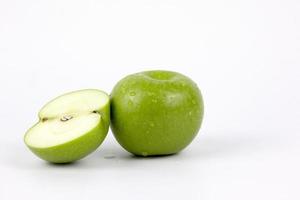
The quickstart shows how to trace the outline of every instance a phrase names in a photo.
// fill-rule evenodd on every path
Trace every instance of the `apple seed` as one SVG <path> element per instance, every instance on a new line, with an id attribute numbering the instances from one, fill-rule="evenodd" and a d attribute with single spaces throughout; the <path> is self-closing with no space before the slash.
<path id="1" fill-rule="evenodd" d="M 70 116 L 63 116 L 60 120 L 60 121 L 65 122 L 72 119 L 74 117 Z"/>
<path id="2" fill-rule="evenodd" d="M 48 120 L 48 118 L 44 118 L 40 121 L 44 122 Z"/>

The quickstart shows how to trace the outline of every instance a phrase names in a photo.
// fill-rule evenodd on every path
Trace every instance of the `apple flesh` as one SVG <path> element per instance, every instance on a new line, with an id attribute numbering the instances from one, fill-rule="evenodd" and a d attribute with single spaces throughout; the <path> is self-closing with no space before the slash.
<path id="1" fill-rule="evenodd" d="M 55 163 L 69 163 L 80 159 L 86 156 L 92 152 L 102 143 L 106 136 L 108 131 L 110 120 L 110 111 L 109 96 L 105 93 L 101 91 L 92 89 L 82 90 L 69 93 L 56 98 L 44 106 L 39 113 L 39 122 L 27 131 L 24 137 L 24 141 L 31 151 L 39 157 L 47 161 Z"/>
<path id="2" fill-rule="evenodd" d="M 133 154 L 141 156 L 146 156 L 165 155 L 177 153 L 189 145 L 199 131 L 202 122 L 204 106 L 201 93 L 196 84 L 189 78 L 176 72 L 166 71 L 147 71 L 130 75 L 121 80 L 114 88 L 111 94 L 111 126 L 114 136 L 122 147 Z"/>

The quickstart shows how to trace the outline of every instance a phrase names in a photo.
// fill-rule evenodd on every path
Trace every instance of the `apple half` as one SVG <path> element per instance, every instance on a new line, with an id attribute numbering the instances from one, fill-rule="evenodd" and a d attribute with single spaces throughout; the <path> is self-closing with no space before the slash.
<path id="1" fill-rule="evenodd" d="M 86 156 L 95 150 L 104 140 L 108 132 L 110 120 L 110 108 L 109 97 L 106 93 L 99 90 L 91 89 L 86 89 L 65 94 L 56 98 L 45 105 L 39 112 L 39 122 L 27 131 L 24 137 L 24 141 L 31 151 L 39 157 L 47 161 L 55 163 L 69 163 L 80 159 Z"/>

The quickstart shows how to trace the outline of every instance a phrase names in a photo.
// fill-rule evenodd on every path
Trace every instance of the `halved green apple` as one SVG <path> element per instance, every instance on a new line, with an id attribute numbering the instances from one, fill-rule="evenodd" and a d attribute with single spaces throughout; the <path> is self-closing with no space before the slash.
<path id="1" fill-rule="evenodd" d="M 43 107 L 39 113 L 39 122 L 27 131 L 24 137 L 24 141 L 31 151 L 39 157 L 47 161 L 55 163 L 66 163 L 78 160 L 86 156 L 92 152 L 102 143 L 106 136 L 109 128 L 110 118 L 110 113 L 109 96 L 104 92 L 93 89 L 87 89 L 73 92 L 60 96 L 51 101 Z"/>

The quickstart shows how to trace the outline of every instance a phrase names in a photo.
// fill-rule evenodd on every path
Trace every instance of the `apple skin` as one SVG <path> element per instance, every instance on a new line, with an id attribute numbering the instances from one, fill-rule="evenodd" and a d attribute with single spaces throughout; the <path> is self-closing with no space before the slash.
<path id="1" fill-rule="evenodd" d="M 73 162 L 82 158 L 88 155 L 99 147 L 107 135 L 109 126 L 102 119 L 101 122 L 94 128 L 90 131 L 84 135 L 69 142 L 59 145 L 47 148 L 35 148 L 27 145 L 30 150 L 36 155 L 40 158 L 49 162 L 54 163 L 68 163 Z"/>
<path id="2" fill-rule="evenodd" d="M 132 154 L 140 156 L 150 156 L 174 154 L 180 151 L 190 144 L 199 131 L 203 118 L 204 108 L 202 96 L 200 91 L 196 84 L 189 78 L 177 72 L 157 70 L 155 71 L 149 71 L 133 74 L 126 77 L 117 83 L 111 94 L 111 128 L 116 139 L 122 147 Z"/>

